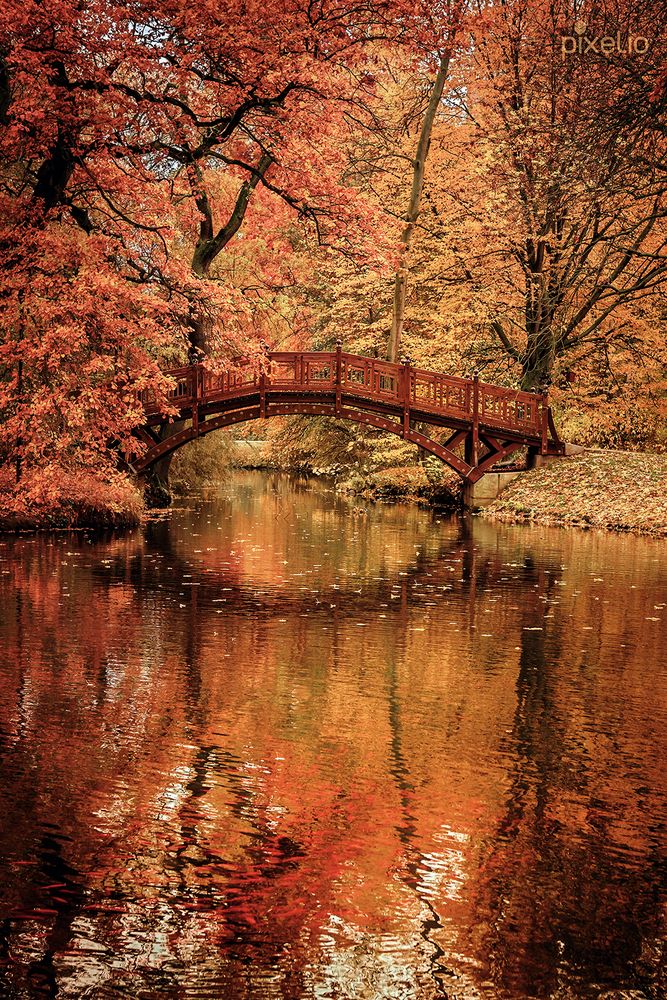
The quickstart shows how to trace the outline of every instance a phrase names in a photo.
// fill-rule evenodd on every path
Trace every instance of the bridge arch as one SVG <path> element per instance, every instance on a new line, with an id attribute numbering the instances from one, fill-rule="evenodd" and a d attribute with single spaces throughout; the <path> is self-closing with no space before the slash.
<path id="1" fill-rule="evenodd" d="M 457 472 L 462 479 L 468 478 L 472 468 L 448 447 L 412 429 L 404 431 L 402 425 L 375 413 L 346 409 L 341 412 L 323 413 L 321 407 L 297 403 L 281 406 L 278 413 L 274 408 L 265 418 L 285 415 L 328 416 L 353 422 L 392 433 L 420 447 L 434 455 Z M 159 441 L 143 433 L 140 437 L 149 448 L 142 459 L 131 464 L 135 472 L 142 472 L 188 443 L 215 431 L 260 418 L 259 413 L 248 414 L 236 411 L 212 417 L 200 423 L 197 428 L 191 425 Z"/>
<path id="2" fill-rule="evenodd" d="M 286 415 L 329 416 L 392 433 L 436 456 L 467 482 L 475 482 L 504 458 L 526 445 L 542 453 L 562 453 L 562 444 L 558 439 L 546 396 L 418 369 L 407 363 L 397 364 L 342 352 L 340 345 L 335 352 L 278 352 L 267 355 L 265 371 L 258 373 L 238 362 L 231 371 L 216 375 L 198 365 L 169 372 L 175 383 L 165 402 L 176 413 L 171 419 L 188 423 L 167 436 L 166 404 L 145 393 L 141 397 L 147 421 L 134 431 L 145 447 L 144 455 L 130 464 L 134 472 L 143 472 L 187 443 L 216 430 L 252 420 Z M 446 431 L 443 441 L 417 430 L 414 423 Z M 455 450 L 463 445 L 463 459 Z"/>

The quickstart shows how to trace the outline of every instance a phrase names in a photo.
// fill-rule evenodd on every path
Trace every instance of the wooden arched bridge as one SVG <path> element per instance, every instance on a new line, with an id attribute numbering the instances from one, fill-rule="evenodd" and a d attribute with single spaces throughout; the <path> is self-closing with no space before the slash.
<path id="1" fill-rule="evenodd" d="M 349 420 L 396 434 L 431 453 L 453 468 L 466 482 L 473 483 L 519 449 L 528 447 L 538 454 L 561 454 L 562 450 L 546 395 L 520 391 L 416 368 L 406 360 L 397 364 L 343 351 L 340 345 L 332 352 L 267 352 L 261 372 L 248 362 L 237 361 L 226 371 L 214 374 L 201 364 L 165 372 L 175 383 L 163 401 L 147 390 L 140 395 L 147 418 L 137 434 L 147 448 L 141 458 L 132 462 L 134 471 L 141 472 L 184 444 L 207 433 L 245 421 L 292 414 L 323 415 Z M 167 419 L 165 402 L 173 412 L 169 420 L 189 421 L 188 425 L 165 438 L 164 432 Z"/>

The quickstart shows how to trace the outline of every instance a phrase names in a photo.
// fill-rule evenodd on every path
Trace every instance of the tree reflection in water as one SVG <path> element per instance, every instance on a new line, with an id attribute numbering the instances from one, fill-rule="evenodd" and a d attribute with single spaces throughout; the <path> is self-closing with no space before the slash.
<path id="1" fill-rule="evenodd" d="M 663 542 L 447 520 L 413 508 L 374 508 L 359 518 L 328 490 L 280 477 L 238 473 L 222 497 L 200 500 L 128 537 L 7 538 L 0 549 L 2 684 L 0 688 L 1 816 L 0 992 L 8 996 L 394 997 L 591 998 L 624 988 L 651 999 L 664 994 L 660 945 L 663 934 L 665 650 Z"/>

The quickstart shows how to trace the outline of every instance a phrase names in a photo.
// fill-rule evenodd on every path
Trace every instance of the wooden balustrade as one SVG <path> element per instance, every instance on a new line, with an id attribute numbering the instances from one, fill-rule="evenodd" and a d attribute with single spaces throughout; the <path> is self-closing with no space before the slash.
<path id="1" fill-rule="evenodd" d="M 289 412 L 336 414 L 391 431 L 431 449 L 464 476 L 466 470 L 491 468 L 491 456 L 501 457 L 526 444 L 543 452 L 563 450 L 555 429 L 546 396 L 484 383 L 476 377 L 471 379 L 415 368 L 407 359 L 398 364 L 343 351 L 339 343 L 335 351 L 272 352 L 255 362 L 240 357 L 219 373 L 200 364 L 164 372 L 173 384 L 162 399 L 149 389 L 139 393 L 150 425 L 176 412 L 183 418 L 190 418 L 195 435 L 232 421 L 223 414 L 237 413 L 238 420 Z M 451 449 L 413 430 L 413 420 L 453 428 Z M 451 451 L 465 439 L 465 463 Z M 165 446 L 156 442 L 154 454 L 162 453 Z M 481 448 L 487 449 L 484 459 L 479 458 Z"/>
<path id="2" fill-rule="evenodd" d="M 258 389 L 262 378 L 265 391 L 298 391 L 316 394 L 338 389 L 341 395 L 348 394 L 388 403 L 407 404 L 412 410 L 472 422 L 476 415 L 480 424 L 501 429 L 524 431 L 532 436 L 541 436 L 546 402 L 542 395 L 530 393 L 478 382 L 478 392 L 473 391 L 476 381 L 344 352 L 274 352 L 268 355 L 263 371 L 245 359 L 237 359 L 226 371 L 216 372 L 199 365 L 171 370 L 164 374 L 175 382 L 163 400 L 158 400 L 152 390 L 145 390 L 139 395 L 147 414 L 159 412 L 165 403 L 181 407 L 191 404 L 195 399 L 204 404 L 247 394 L 249 389 Z"/>

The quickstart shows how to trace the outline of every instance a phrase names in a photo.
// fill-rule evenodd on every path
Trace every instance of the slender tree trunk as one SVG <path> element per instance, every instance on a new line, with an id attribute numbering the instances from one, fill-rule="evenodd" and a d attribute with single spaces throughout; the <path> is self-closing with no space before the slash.
<path id="1" fill-rule="evenodd" d="M 216 231 L 213 215 L 213 207 L 209 198 L 199 166 L 194 162 L 190 164 L 188 174 L 200 217 L 199 231 L 192 258 L 191 265 L 193 274 L 202 279 L 209 279 L 211 266 L 242 226 L 252 195 L 274 161 L 268 153 L 264 152 L 254 173 L 242 183 L 233 208 L 225 224 Z M 195 298 L 191 305 L 189 321 L 189 364 L 198 364 L 209 353 L 212 319 Z M 157 462 L 146 475 L 146 494 L 150 507 L 168 507 L 172 500 L 169 479 L 173 451 Z M 185 421 L 181 420 L 162 426 L 159 439 L 164 440 L 181 431 L 186 425 Z"/>
<path id="2" fill-rule="evenodd" d="M 424 181 L 426 160 L 428 155 L 433 124 L 442 96 L 450 62 L 450 54 L 446 53 L 442 56 L 422 124 L 413 167 L 412 188 L 406 218 L 406 224 L 401 237 L 399 264 L 395 280 L 393 315 L 387 353 L 388 360 L 394 362 L 398 361 L 404 317 L 410 247 L 416 222 L 419 215 Z"/>
<path id="3" fill-rule="evenodd" d="M 18 418 L 15 445 L 15 471 L 17 484 L 21 481 L 23 472 L 23 438 L 21 430 L 25 417 L 23 413 L 24 395 L 24 364 L 23 359 L 19 358 L 17 366 L 16 406 Z M 20 309 L 17 337 L 18 343 L 22 344 L 24 337 L 25 320 L 24 313 L 25 287 L 18 292 L 18 298 Z M 33 272 L 29 267 L 27 288 L 31 284 Z"/>
<path id="4" fill-rule="evenodd" d="M 21 451 L 23 442 L 19 431 L 17 434 L 15 446 L 16 446 L 15 470 L 16 476 L 16 482 L 19 483 L 22 477 L 22 455 Z M 23 392 L 23 361 L 19 359 L 18 363 L 17 386 L 17 406 L 20 412 L 23 400 L 22 398 Z"/>

